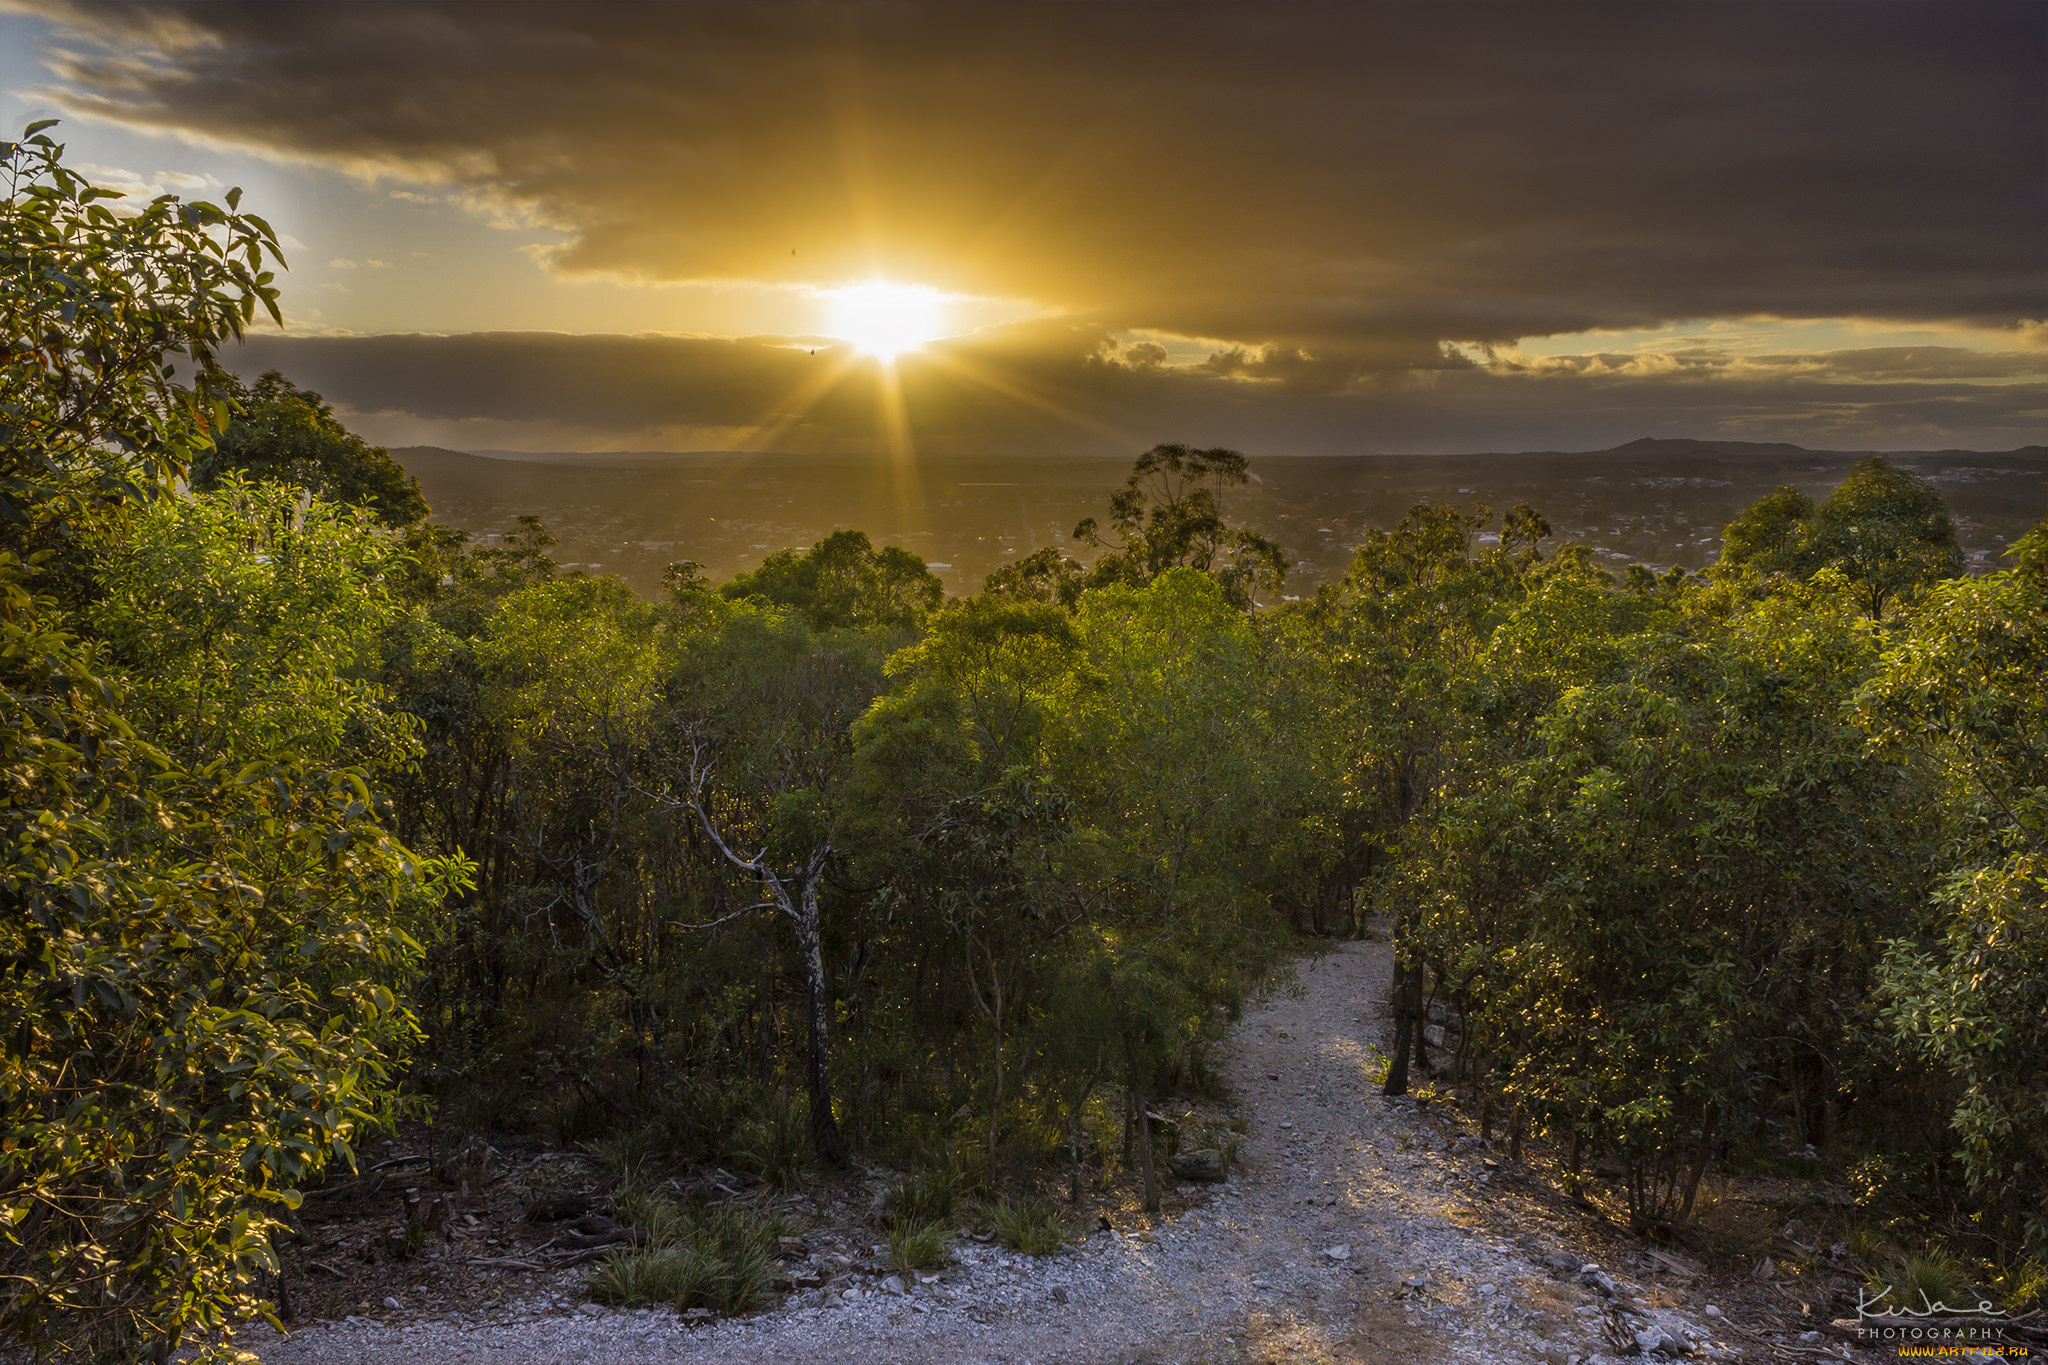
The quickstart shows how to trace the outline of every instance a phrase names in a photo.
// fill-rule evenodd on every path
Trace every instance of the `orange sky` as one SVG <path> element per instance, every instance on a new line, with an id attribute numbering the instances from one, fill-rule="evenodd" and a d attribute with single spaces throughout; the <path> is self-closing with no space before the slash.
<path id="1" fill-rule="evenodd" d="M 1594 446 L 1646 434 L 1782 439 L 1837 446 L 2016 445 L 2048 436 L 2048 11 L 2037 4 L 1659 4 L 1228 6 L 57 4 L 0 0 L 0 114 L 61 114 L 74 157 L 114 183 L 204 195 L 238 182 L 290 237 L 289 336 L 262 338 L 249 355 L 322 389 L 377 438 L 527 448 L 1118 449 L 1174 438 L 1285 452 Z M 918 288 L 909 331 L 945 338 L 887 363 L 844 343 L 874 325 L 847 298 L 877 280 Z"/>

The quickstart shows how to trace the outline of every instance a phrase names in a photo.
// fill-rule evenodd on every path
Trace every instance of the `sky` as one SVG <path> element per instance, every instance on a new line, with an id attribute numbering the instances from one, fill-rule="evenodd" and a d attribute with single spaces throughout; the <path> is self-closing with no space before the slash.
<path id="1" fill-rule="evenodd" d="M 1133 453 L 1164 440 L 1286 454 L 1601 448 L 1642 436 L 1788 441 L 1844 449 L 1999 448 L 2048 441 L 2048 5 L 2036 0 L 1346 4 L 700 4 L 64 3 L 0 0 L 0 121 L 56 117 L 71 162 L 118 189 L 206 198 L 238 184 L 286 242 L 285 328 L 255 331 L 233 363 L 315 387 L 372 440 L 470 449 Z"/>

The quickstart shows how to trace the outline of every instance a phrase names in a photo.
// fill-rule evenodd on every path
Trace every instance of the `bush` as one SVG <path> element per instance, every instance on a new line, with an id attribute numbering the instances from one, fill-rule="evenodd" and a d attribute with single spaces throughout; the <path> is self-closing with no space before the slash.
<path id="1" fill-rule="evenodd" d="M 1923 1312 L 1940 1305 L 1960 1306 L 1967 1300 L 1974 1305 L 1975 1299 L 1969 1271 L 1960 1261 L 1938 1246 L 1930 1246 L 1923 1252 L 1898 1259 L 1884 1281 L 1870 1285 L 1881 1301 L 1901 1310 Z"/>
<path id="2" fill-rule="evenodd" d="M 734 1155 L 743 1169 L 766 1183 L 787 1190 L 795 1185 L 812 1153 L 808 1104 L 780 1091 L 770 1097 L 760 1114 L 743 1125 Z"/>
<path id="3" fill-rule="evenodd" d="M 1002 1201 L 991 1210 L 991 1220 L 996 1236 L 1011 1250 L 1037 1256 L 1051 1255 L 1065 1245 L 1065 1229 L 1061 1210 L 1053 1201 L 1037 1198 Z"/>
<path id="4" fill-rule="evenodd" d="M 902 1271 L 935 1270 L 949 1259 L 950 1236 L 946 1226 L 938 1221 L 915 1225 L 902 1222 L 890 1232 L 888 1244 L 892 1261 Z"/>
<path id="5" fill-rule="evenodd" d="M 904 1174 L 890 1186 L 885 1199 L 885 1220 L 894 1228 L 915 1227 L 944 1220 L 951 1216 L 958 1201 L 961 1183 L 958 1174 L 949 1168 Z"/>
<path id="6" fill-rule="evenodd" d="M 585 1287 L 595 1301 L 629 1307 L 666 1304 L 680 1310 L 708 1308 L 727 1313 L 741 1312 L 761 1301 L 770 1283 L 776 1220 L 735 1204 L 726 1204 L 708 1213 L 656 1199 L 634 1204 L 634 1223 L 649 1232 L 645 1245 L 612 1253 L 594 1270 Z"/>

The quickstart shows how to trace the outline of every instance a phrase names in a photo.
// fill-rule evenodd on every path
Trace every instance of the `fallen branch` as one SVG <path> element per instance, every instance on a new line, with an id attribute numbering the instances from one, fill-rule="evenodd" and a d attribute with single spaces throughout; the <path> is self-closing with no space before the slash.
<path id="1" fill-rule="evenodd" d="M 531 1262 L 510 1258 L 476 1258 L 460 1263 L 475 1267 L 513 1269 L 538 1272 L 544 1267 Z"/>
<path id="2" fill-rule="evenodd" d="M 396 1157 L 371 1165 L 368 1169 L 372 1172 L 378 1172 L 404 1165 L 432 1161 L 431 1156 L 426 1155 L 406 1156 Z"/>
<path id="3" fill-rule="evenodd" d="M 301 1191 L 302 1199 L 311 1199 L 322 1198 L 333 1195 L 353 1192 L 368 1183 L 368 1177 L 358 1177 L 351 1179 Z"/>

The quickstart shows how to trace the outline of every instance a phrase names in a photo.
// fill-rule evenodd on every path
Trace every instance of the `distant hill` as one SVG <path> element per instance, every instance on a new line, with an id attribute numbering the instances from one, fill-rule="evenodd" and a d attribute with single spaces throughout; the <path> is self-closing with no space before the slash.
<path id="1" fill-rule="evenodd" d="M 881 458 L 724 452 L 519 453 L 417 446 L 391 452 L 417 477 L 440 519 L 479 535 L 504 530 L 521 513 L 539 513 L 558 537 L 557 557 L 566 564 L 624 576 L 642 591 L 653 591 L 668 563 L 696 559 L 716 579 L 750 568 L 775 549 L 807 545 L 848 526 L 911 549 L 933 563 L 954 593 L 974 591 L 989 571 L 1045 544 L 1063 544 L 1079 518 L 1100 514 L 1128 464 L 1103 457 L 921 455 L 906 469 Z M 1601 451 L 1253 458 L 1254 486 L 1233 492 L 1226 514 L 1275 535 L 1297 560 L 1288 593 L 1307 591 L 1341 571 L 1365 528 L 1390 526 L 1409 506 L 1426 502 L 1486 503 L 1500 510 L 1524 500 L 1545 513 L 1561 537 L 1587 542 L 1607 563 L 1703 566 L 1719 553 L 1719 530 L 1742 508 L 1783 482 L 1823 495 L 1868 451 L 1814 450 L 1793 444 L 1646 438 Z M 2048 445 L 1996 452 L 1950 450 L 1883 452 L 1942 488 L 1968 545 L 1987 563 L 2048 511 Z"/>

